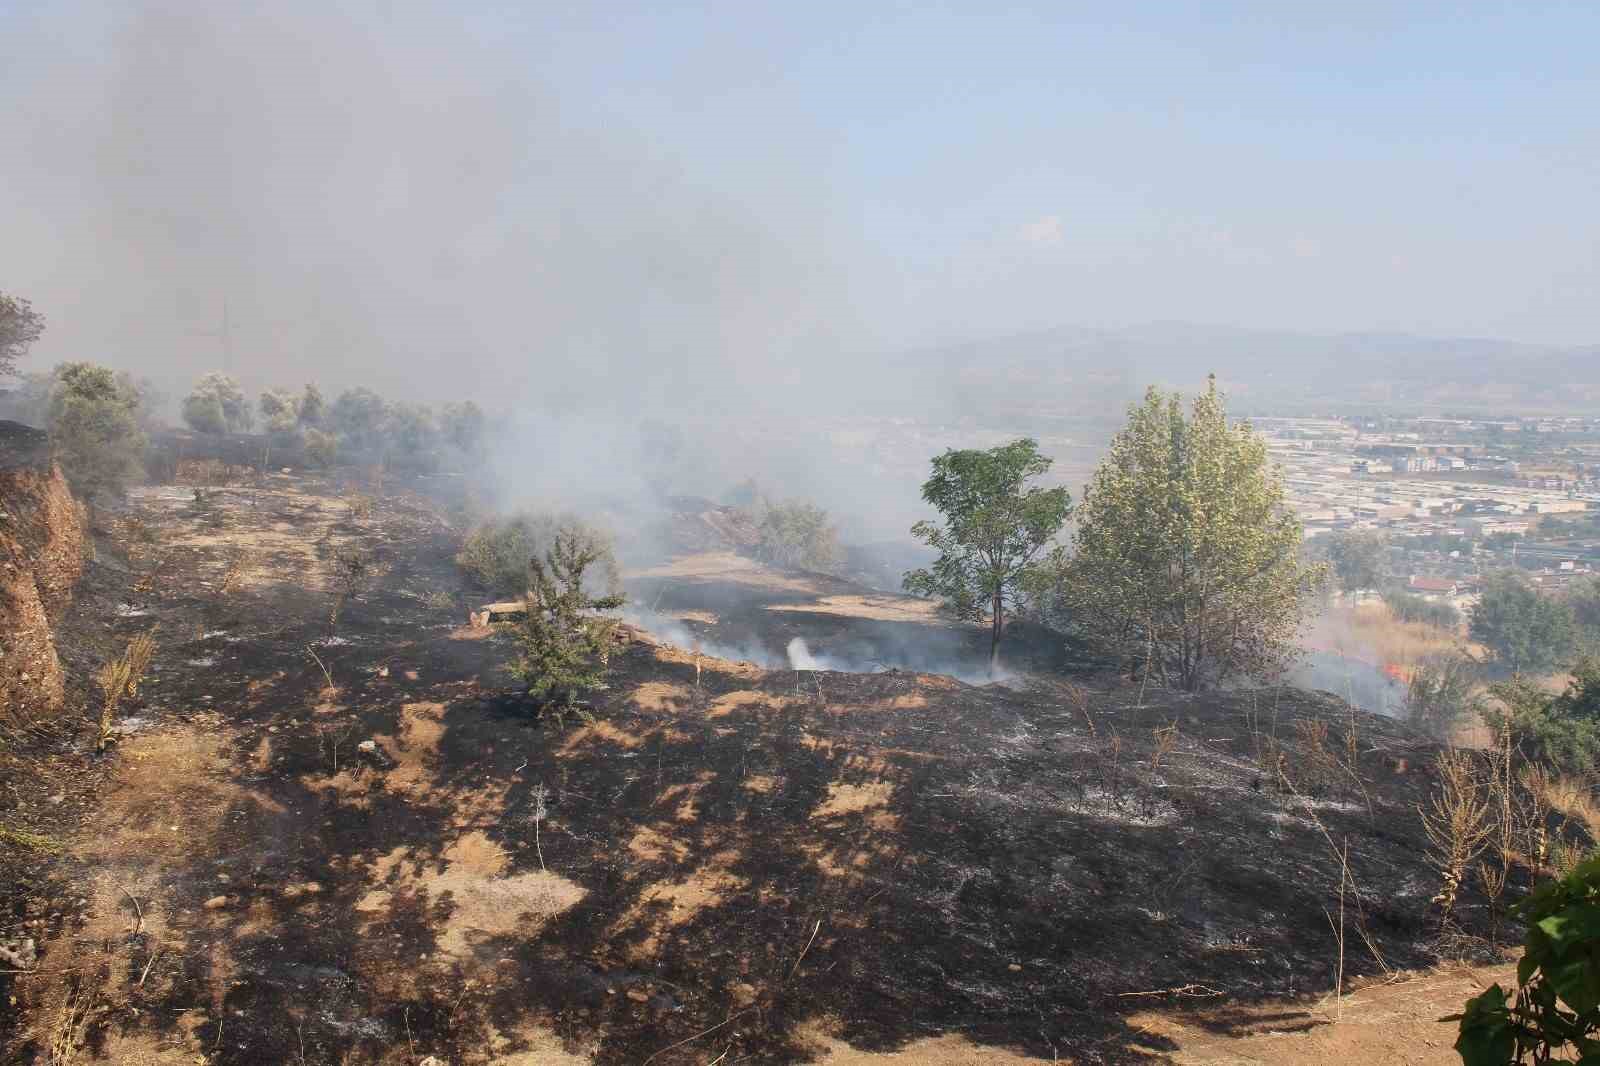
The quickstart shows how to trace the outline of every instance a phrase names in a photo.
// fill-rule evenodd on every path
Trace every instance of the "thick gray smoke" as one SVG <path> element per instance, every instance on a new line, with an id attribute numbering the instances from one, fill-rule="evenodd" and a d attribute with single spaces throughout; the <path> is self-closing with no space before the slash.
<path id="1" fill-rule="evenodd" d="M 318 379 L 327 390 L 364 383 L 395 399 L 472 398 L 498 406 L 635 415 L 648 410 L 721 410 L 802 392 L 860 339 L 801 172 L 783 165 L 761 170 L 762 195 L 737 202 L 667 148 L 567 101 L 539 78 L 539 55 L 556 41 L 535 29 L 516 34 L 446 6 L 289 2 L 264 5 L 154 3 L 44 5 L 15 18 L 0 83 L 15 105 L 0 115 L 4 285 L 30 296 L 51 321 L 35 361 L 93 357 L 182 385 L 222 362 L 251 389 Z"/>

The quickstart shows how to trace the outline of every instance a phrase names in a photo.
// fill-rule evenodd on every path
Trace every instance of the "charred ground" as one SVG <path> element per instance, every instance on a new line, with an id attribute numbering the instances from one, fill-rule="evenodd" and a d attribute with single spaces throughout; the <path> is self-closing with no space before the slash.
<path id="1" fill-rule="evenodd" d="M 87 669 L 129 636 L 159 623 L 160 653 L 117 750 L 97 761 L 81 736 L 54 735 L 54 774 L 14 792 L 18 817 L 69 837 L 62 860 L 11 866 L 11 923 L 42 938 L 39 973 L 5 976 L 20 1012 L 7 1035 L 20 1059 L 44 1062 L 62 1025 L 79 1034 L 88 1056 L 123 1062 L 478 1062 L 798 1061 L 848 1050 L 906 1049 L 955 1062 L 964 1049 L 1088 1062 L 1163 1059 L 1178 1045 L 1135 1015 L 1158 1003 L 1222 1008 L 1325 996 L 1334 984 L 1341 848 L 1348 844 L 1346 975 L 1432 965 L 1442 956 L 1416 812 L 1431 750 L 1392 723 L 1292 689 L 1191 698 L 1136 690 L 1105 676 L 981 688 L 913 671 L 797 672 L 704 657 L 629 629 L 593 718 L 531 718 L 501 671 L 505 647 L 462 625 L 468 604 L 451 562 L 460 531 L 425 497 L 401 492 L 371 501 L 331 482 L 281 476 L 196 497 L 189 485 L 143 489 L 121 519 L 102 518 L 101 550 L 63 632 L 80 698 Z M 667 609 L 712 628 L 757 610 L 826 644 L 876 610 L 935 636 L 943 624 L 864 591 L 700 559 L 636 576 Z M 367 559 L 371 579 L 330 619 L 348 553 Z M 790 581 L 759 609 L 727 588 Z M 1463 908 L 1467 927 L 1488 931 L 1481 899 Z"/>

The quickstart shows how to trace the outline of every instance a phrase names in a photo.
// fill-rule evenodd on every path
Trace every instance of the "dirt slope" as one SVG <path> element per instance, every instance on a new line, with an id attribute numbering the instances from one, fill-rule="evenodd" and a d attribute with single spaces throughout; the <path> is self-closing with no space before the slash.
<path id="1" fill-rule="evenodd" d="M 63 698 L 63 676 L 52 629 L 66 610 L 83 565 L 82 517 L 63 476 L 50 460 L 47 435 L 16 423 L 0 421 L 0 716 L 16 726 L 60 712 Z"/>
<path id="2" fill-rule="evenodd" d="M 1441 957 L 1413 805 L 1426 787 L 1427 748 L 1389 724 L 1322 697 L 1282 692 L 1195 699 L 1101 686 L 974 687 L 925 673 L 801 673 L 703 657 L 632 632 L 616 652 L 613 685 L 591 719 L 532 719 L 499 672 L 506 650 L 459 624 L 467 610 L 450 563 L 455 535 L 421 500 L 386 498 L 371 515 L 311 483 L 283 477 L 196 509 L 186 489 L 149 489 L 137 505 L 158 539 L 119 631 L 161 624 L 162 650 L 106 789 L 60 865 L 81 898 L 20 894 L 15 921 L 43 939 L 40 973 L 7 978 L 23 1014 L 11 1051 L 36 1062 L 64 1031 L 83 1061 L 249 1063 L 450 1063 L 879 1061 L 1270 1061 L 1258 1040 L 1294 1040 L 1322 1055 L 1382 1048 L 1325 1004 L 1337 958 L 1327 919 L 1339 906 L 1337 842 L 1351 855 L 1346 972 L 1369 976 L 1433 966 Z M 362 552 L 376 577 L 333 613 L 341 557 Z M 1307 1035 L 1264 1038 L 1276 1013 Z M 1469 930 L 1487 925 L 1480 898 L 1462 909 Z M 1278 751 L 1293 789 L 1274 787 Z"/>

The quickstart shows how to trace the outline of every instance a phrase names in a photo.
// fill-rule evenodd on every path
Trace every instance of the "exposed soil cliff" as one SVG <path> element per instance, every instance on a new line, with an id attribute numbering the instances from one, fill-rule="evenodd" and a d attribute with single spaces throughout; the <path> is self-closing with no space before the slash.
<path id="1" fill-rule="evenodd" d="M 81 512 L 60 472 L 51 462 L 46 434 L 15 422 L 0 421 L 0 714 L 12 720 L 24 720 L 59 711 L 63 697 L 62 674 L 52 629 L 71 602 L 72 590 L 83 567 L 83 525 Z"/>

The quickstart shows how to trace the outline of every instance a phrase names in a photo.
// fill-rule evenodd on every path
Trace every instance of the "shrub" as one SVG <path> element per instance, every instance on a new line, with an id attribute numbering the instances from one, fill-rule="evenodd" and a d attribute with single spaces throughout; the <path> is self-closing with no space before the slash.
<path id="1" fill-rule="evenodd" d="M 472 583 L 482 590 L 496 595 L 521 596 L 529 589 L 530 560 L 546 555 L 555 542 L 558 533 L 565 531 L 576 535 L 586 551 L 593 550 L 597 557 L 586 566 L 586 580 L 591 591 L 613 594 L 620 586 L 620 573 L 609 538 L 602 532 L 569 517 L 521 512 L 508 517 L 488 520 L 472 530 L 456 557 L 457 564 Z"/>
<path id="2" fill-rule="evenodd" d="M 1564 773 L 1588 774 L 1600 766 L 1600 660 L 1587 659 L 1574 666 L 1572 678 L 1564 692 L 1553 695 L 1526 681 L 1514 680 L 1493 686 L 1490 691 L 1503 707 L 1484 716 L 1497 729 L 1509 726 L 1514 741 L 1529 759 L 1546 763 Z"/>
<path id="3" fill-rule="evenodd" d="M 69 363 L 56 367 L 50 399 L 48 423 L 54 455 L 74 488 L 86 496 L 121 493 L 127 481 L 141 473 L 140 457 L 146 441 L 139 427 L 137 394 L 129 391 L 108 368 L 86 363 Z"/>
<path id="4" fill-rule="evenodd" d="M 1430 657 L 1416 664 L 1412 671 L 1405 697 L 1406 718 L 1419 730 L 1441 740 L 1448 740 L 1459 723 L 1465 719 L 1482 716 L 1482 702 L 1477 692 L 1477 681 L 1473 663 L 1462 655 L 1440 655 Z"/>
<path id="5" fill-rule="evenodd" d="M 1459 1034 L 1454 1046 L 1466 1066 L 1504 1066 L 1560 1060 L 1593 1061 L 1600 1052 L 1600 857 L 1580 863 L 1560 879 L 1541 886 L 1511 911 L 1527 925 L 1523 956 L 1517 967 L 1517 987 L 1511 995 L 1497 983 L 1467 1002 L 1463 1013 L 1445 1020 L 1459 1020 Z"/>
<path id="6" fill-rule="evenodd" d="M 1401 621 L 1432 625 L 1443 629 L 1456 630 L 1462 621 L 1460 613 L 1451 603 L 1430 600 L 1414 594 L 1401 592 L 1384 593 L 1383 601 L 1395 618 Z"/>
<path id="7" fill-rule="evenodd" d="M 569 526 L 557 531 L 545 556 L 531 558 L 526 613 L 515 634 L 521 651 L 510 670 L 527 685 L 529 693 L 559 707 L 571 706 L 582 692 L 603 688 L 609 664 L 609 649 L 617 620 L 596 616 L 593 612 L 614 610 L 624 603 L 622 595 L 594 597 L 585 592 L 586 571 L 606 558 L 603 538 L 581 527 Z"/>
<path id="8" fill-rule="evenodd" d="M 758 528 L 760 538 L 755 551 L 762 561 L 782 567 L 826 572 L 838 566 L 843 556 L 835 527 L 829 522 L 827 512 L 819 507 L 799 500 L 768 508 L 760 520 Z"/>
<path id="9" fill-rule="evenodd" d="M 338 440 L 335 435 L 313 428 L 306 428 L 304 435 L 304 445 L 307 459 L 313 466 L 323 469 L 330 468 L 337 459 L 338 449 Z"/>

